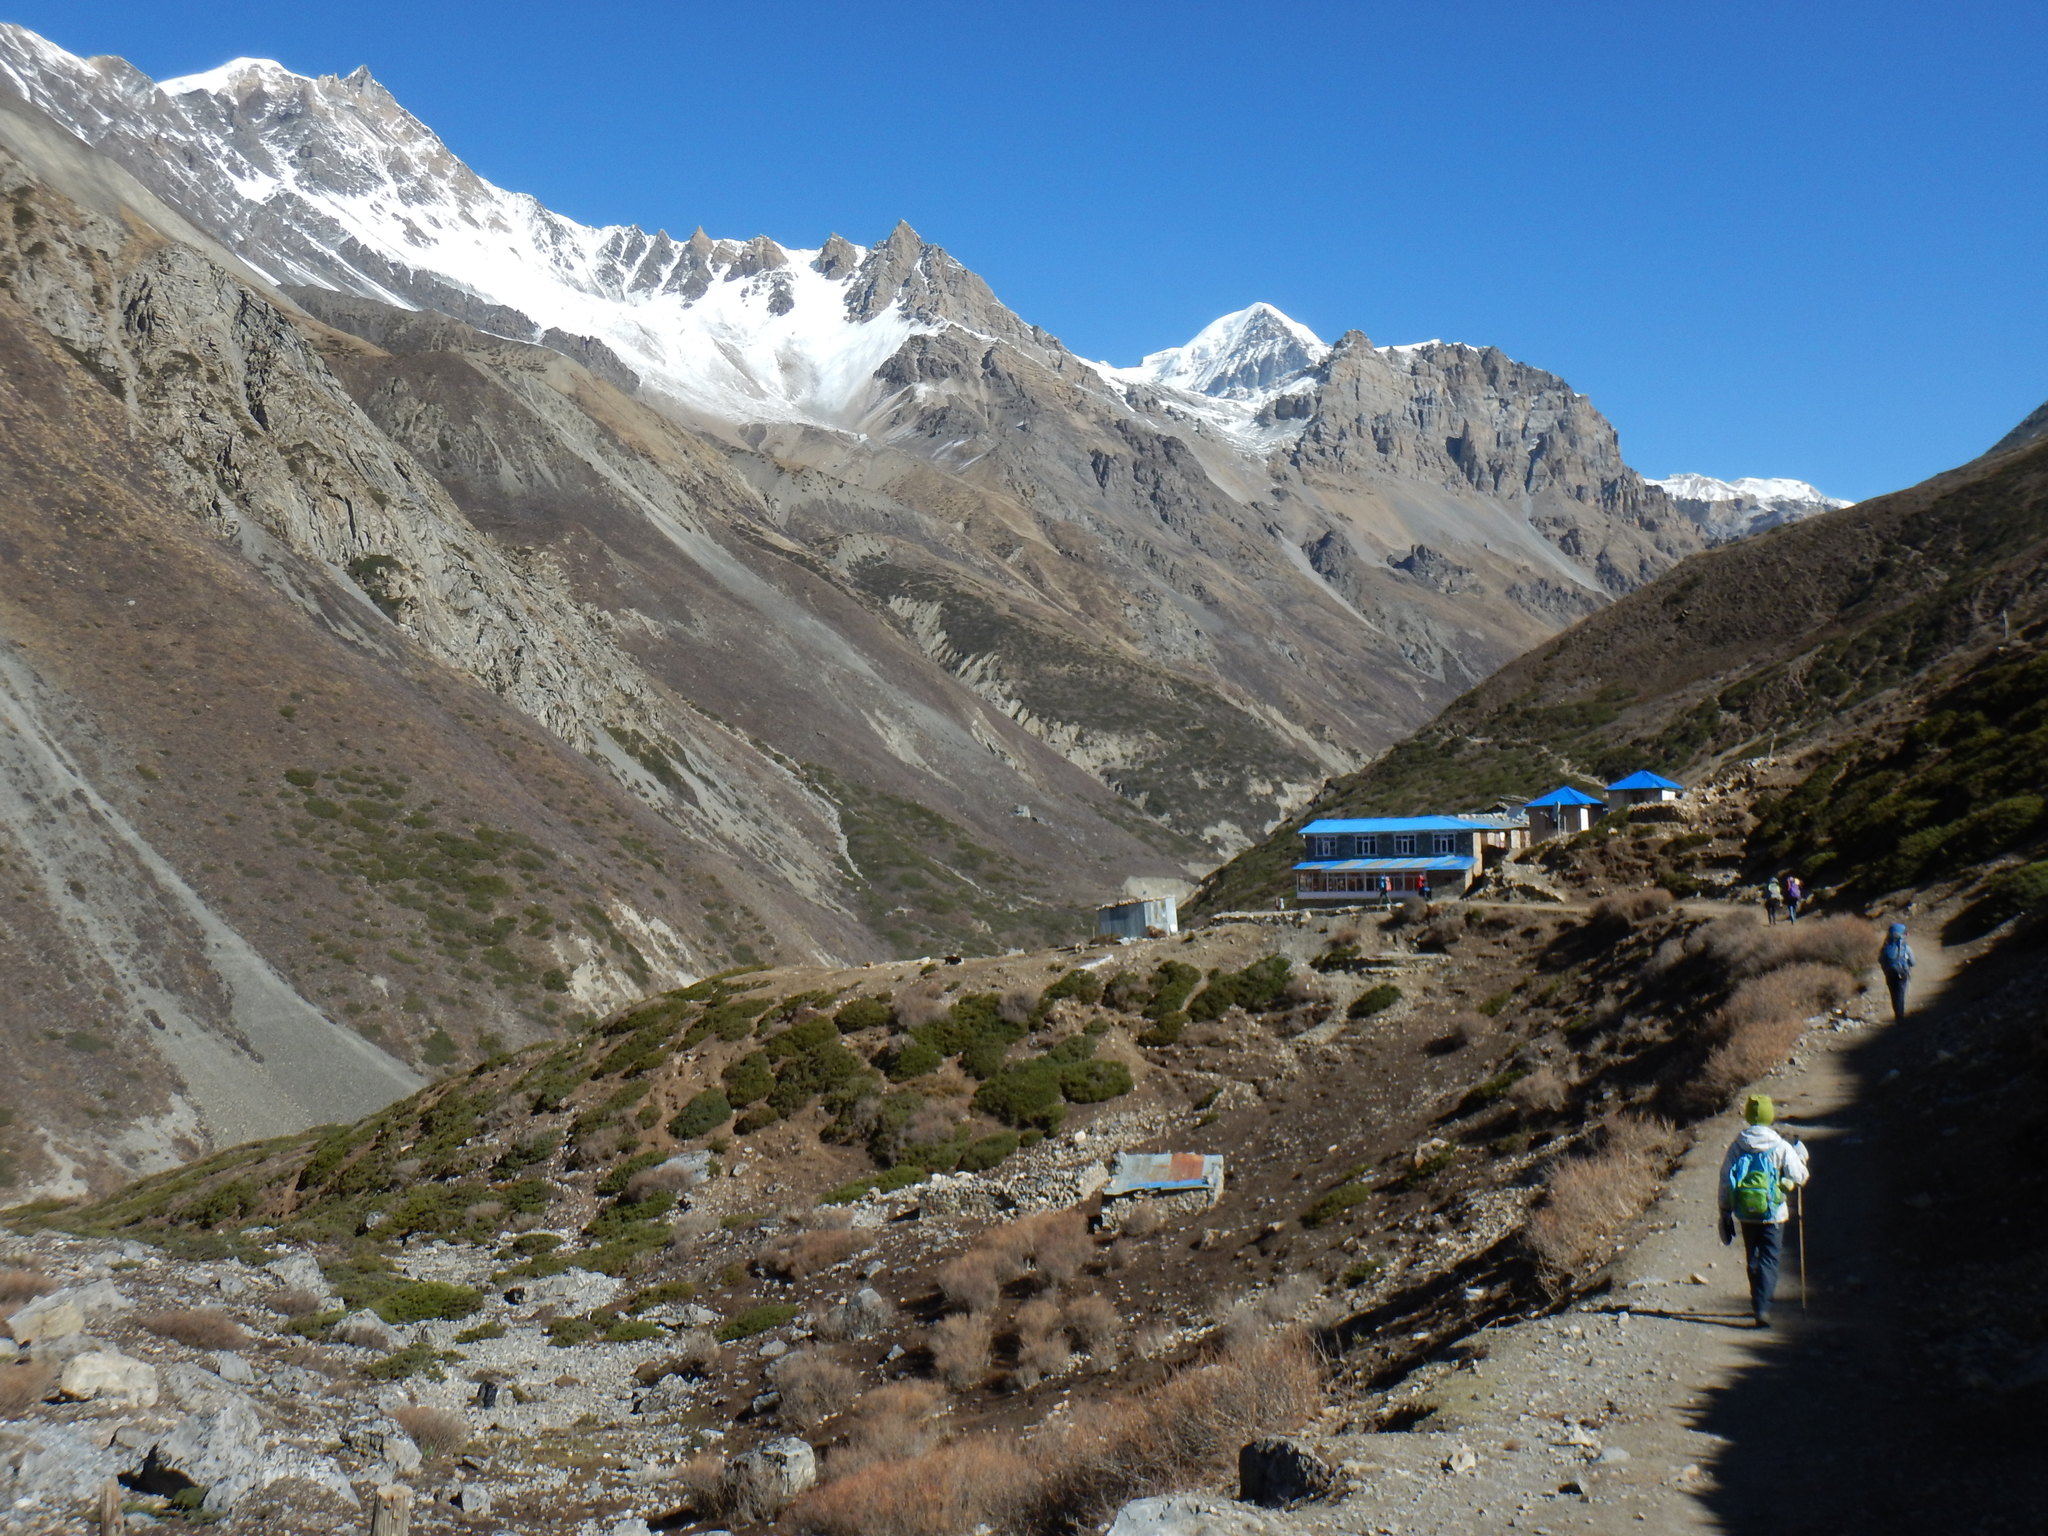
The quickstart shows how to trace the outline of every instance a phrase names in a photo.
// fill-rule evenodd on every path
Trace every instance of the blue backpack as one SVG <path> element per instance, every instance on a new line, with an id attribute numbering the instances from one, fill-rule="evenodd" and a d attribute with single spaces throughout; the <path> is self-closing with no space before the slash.
<path id="1" fill-rule="evenodd" d="M 1729 1209 L 1737 1219 L 1746 1222 L 1767 1222 L 1783 1201 L 1775 1150 L 1750 1150 L 1742 1153 L 1731 1164 L 1728 1174 Z"/>
<path id="2" fill-rule="evenodd" d="M 1896 977 L 1908 974 L 1912 968 L 1913 960 L 1907 941 L 1901 937 L 1892 937 L 1887 939 L 1880 952 L 1880 966 L 1888 976 Z"/>

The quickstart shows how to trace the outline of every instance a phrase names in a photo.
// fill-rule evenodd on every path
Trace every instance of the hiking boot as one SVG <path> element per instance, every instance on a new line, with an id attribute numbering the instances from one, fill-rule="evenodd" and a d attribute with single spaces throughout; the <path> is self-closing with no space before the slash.
<path id="1" fill-rule="evenodd" d="M 1755 1327 L 1759 1329 L 1767 1329 L 1771 1326 L 1768 1314 L 1764 1312 L 1753 1313 Z"/>

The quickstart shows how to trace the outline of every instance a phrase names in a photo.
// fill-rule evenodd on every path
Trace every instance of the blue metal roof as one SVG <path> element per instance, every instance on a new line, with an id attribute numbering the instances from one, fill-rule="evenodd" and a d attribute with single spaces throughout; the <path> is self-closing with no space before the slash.
<path id="1" fill-rule="evenodd" d="M 1684 786 L 1643 769 L 1608 786 L 1609 790 L 1626 791 L 1656 789 L 1681 790 Z"/>
<path id="2" fill-rule="evenodd" d="M 1294 870 L 1393 873 L 1399 872 L 1462 871 L 1474 868 L 1477 861 L 1471 857 L 1449 856 L 1417 856 L 1411 857 L 1365 858 L 1305 861 L 1292 866 Z"/>
<path id="3" fill-rule="evenodd" d="M 1605 803 L 1570 786 L 1561 786 L 1548 794 L 1526 803 L 1532 807 L 1571 806 L 1599 806 Z M 1616 788 L 1629 787 L 1617 784 Z"/>
<path id="4" fill-rule="evenodd" d="M 1366 834 L 1412 832 L 1470 832 L 1493 829 L 1494 823 L 1453 816 L 1438 815 L 1401 818 L 1326 819 L 1311 822 L 1302 829 L 1302 835 L 1323 834 Z"/>

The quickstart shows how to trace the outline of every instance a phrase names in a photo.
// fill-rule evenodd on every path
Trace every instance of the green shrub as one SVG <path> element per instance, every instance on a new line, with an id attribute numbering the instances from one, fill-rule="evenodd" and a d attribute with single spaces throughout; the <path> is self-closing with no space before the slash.
<path id="1" fill-rule="evenodd" d="M 433 1319 L 453 1320 L 471 1315 L 481 1307 L 484 1298 L 472 1287 L 436 1281 L 415 1281 L 401 1284 L 373 1303 L 373 1308 L 386 1322 L 404 1324 Z"/>
<path id="2" fill-rule="evenodd" d="M 1364 1258 L 1354 1262 L 1345 1269 L 1342 1278 L 1343 1284 L 1349 1287 L 1355 1287 L 1366 1283 L 1376 1277 L 1383 1267 L 1381 1261 L 1370 1258 Z"/>
<path id="3" fill-rule="evenodd" d="M 921 1039 L 914 1038 L 887 1059 L 884 1065 L 887 1077 L 893 1082 L 905 1082 L 937 1070 L 944 1062 L 944 1056 L 935 1046 Z"/>
<path id="4" fill-rule="evenodd" d="M 531 1255 L 549 1252 L 561 1246 L 563 1239 L 559 1234 L 551 1232 L 533 1232 L 520 1235 L 510 1245 L 511 1251 L 521 1255 Z"/>
<path id="5" fill-rule="evenodd" d="M 427 1342 L 416 1342 L 366 1366 L 365 1373 L 378 1380 L 399 1380 L 421 1375 L 436 1381 L 444 1379 L 443 1365 L 458 1362 L 462 1357 L 454 1351 L 437 1351 Z"/>
<path id="6" fill-rule="evenodd" d="M 638 1342 L 658 1336 L 663 1332 L 659 1324 L 641 1319 L 620 1317 L 614 1320 L 604 1329 L 603 1338 L 605 1342 L 614 1343 Z"/>
<path id="7" fill-rule="evenodd" d="M 888 999 L 877 997 L 857 997 L 842 1005 L 836 1014 L 836 1026 L 841 1033 L 852 1033 L 867 1029 L 892 1027 L 896 1021 L 895 1011 Z"/>
<path id="8" fill-rule="evenodd" d="M 1265 957 L 1236 972 L 1221 972 L 1212 977 L 1208 985 L 1188 1003 L 1187 1012 L 1191 1019 L 1212 1022 L 1234 1005 L 1253 1013 L 1270 1009 L 1280 1000 L 1286 987 L 1291 967 L 1288 958 L 1278 954 Z"/>
<path id="9" fill-rule="evenodd" d="M 505 1336 L 507 1330 L 501 1323 L 490 1321 L 476 1326 L 458 1333 L 454 1336 L 454 1342 L 460 1344 L 484 1342 Z"/>
<path id="10" fill-rule="evenodd" d="M 686 1279 L 659 1283 L 636 1292 L 631 1298 L 624 1309 L 628 1313 L 637 1314 L 660 1306 L 692 1301 L 697 1293 L 697 1286 Z"/>
<path id="11" fill-rule="evenodd" d="M 999 1164 L 1018 1149 L 1019 1137 L 1015 1131 L 1004 1131 L 974 1141 L 960 1158 L 957 1165 L 960 1170 L 972 1172 L 984 1171 Z"/>
<path id="12" fill-rule="evenodd" d="M 765 1051 L 755 1051 L 729 1064 L 722 1072 L 726 1096 L 733 1107 L 745 1107 L 764 1099 L 774 1088 L 775 1080 L 770 1061 Z"/>
<path id="13" fill-rule="evenodd" d="M 668 1123 L 668 1132 L 677 1139 L 686 1140 L 706 1135 L 729 1121 L 733 1113 L 733 1106 L 724 1093 L 717 1089 L 706 1089 L 693 1097 Z"/>
<path id="14" fill-rule="evenodd" d="M 1400 1001 L 1402 995 L 1398 987 L 1390 983 L 1382 983 L 1369 989 L 1352 1002 L 1347 1010 L 1347 1016 L 1355 1020 L 1370 1017 L 1391 1007 Z"/>
<path id="15" fill-rule="evenodd" d="M 1302 1212 L 1300 1219 L 1305 1227 L 1314 1228 L 1335 1220 L 1370 1198 L 1374 1190 L 1369 1184 L 1362 1182 L 1347 1182 L 1327 1191 Z"/>
<path id="16" fill-rule="evenodd" d="M 550 1345 L 559 1348 L 566 1348 L 588 1343 L 598 1335 L 598 1325 L 586 1316 L 571 1316 L 555 1319 L 546 1326 Z"/>
<path id="17" fill-rule="evenodd" d="M 1129 1093 L 1134 1085 L 1129 1068 L 1120 1060 L 1092 1059 L 1064 1064 L 1059 1070 L 1059 1086 L 1066 1099 L 1075 1103 L 1097 1103 Z"/>
<path id="18" fill-rule="evenodd" d="M 1201 972 L 1194 966 L 1178 961 L 1169 960 L 1161 963 L 1153 972 L 1149 995 L 1141 1012 L 1157 1024 L 1183 1011 L 1188 999 L 1202 980 Z"/>
<path id="19" fill-rule="evenodd" d="M 1075 968 L 1065 973 L 1044 990 L 1033 1010 L 1034 1019 L 1041 1022 L 1048 1017 L 1057 1002 L 1069 999 L 1092 1005 L 1101 1001 L 1105 990 L 1103 980 L 1091 969 Z"/>
<path id="20" fill-rule="evenodd" d="M 975 1092 L 972 1107 L 1018 1129 L 1033 1127 L 1049 1132 L 1056 1131 L 1065 1116 L 1060 1065 L 1042 1056 L 1008 1064 Z"/>
<path id="21" fill-rule="evenodd" d="M 722 1342 L 734 1342 L 752 1337 L 784 1325 L 799 1314 L 801 1307 L 793 1303 L 766 1303 L 748 1309 L 725 1321 L 716 1331 L 716 1337 Z"/>
<path id="22" fill-rule="evenodd" d="M 1994 914 L 2001 917 L 2048 910 L 2048 860 L 2020 865 L 2000 872 L 1987 884 L 1986 899 Z"/>

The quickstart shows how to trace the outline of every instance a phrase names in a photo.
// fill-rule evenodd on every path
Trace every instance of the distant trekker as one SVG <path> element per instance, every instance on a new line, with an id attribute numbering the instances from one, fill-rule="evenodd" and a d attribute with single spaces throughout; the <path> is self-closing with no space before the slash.
<path id="1" fill-rule="evenodd" d="M 1796 922 L 1802 904 L 1806 898 L 1805 889 L 1796 875 L 1786 874 L 1783 887 L 1788 920 Z"/>
<path id="2" fill-rule="evenodd" d="M 1888 935 L 1880 950 L 1879 962 L 1889 989 L 1896 1021 L 1904 1021 L 1907 1009 L 1906 999 L 1911 972 L 1915 962 L 1907 937 L 1907 925 L 1901 921 L 1890 924 Z"/>
<path id="3" fill-rule="evenodd" d="M 1782 1253 L 1784 1225 L 1789 1216 L 1788 1193 L 1808 1182 L 1808 1157 L 1802 1142 L 1784 1138 L 1773 1127 L 1775 1108 L 1771 1098 L 1761 1093 L 1749 1095 L 1744 1107 L 1746 1126 L 1731 1143 L 1722 1165 L 1720 1179 L 1720 1234 L 1724 1245 L 1732 1242 L 1738 1225 L 1744 1241 L 1752 1314 L 1757 1327 L 1767 1327 Z"/>
<path id="4" fill-rule="evenodd" d="M 1766 883 L 1764 890 L 1764 902 L 1769 923 L 1775 925 L 1780 919 L 1784 902 L 1783 889 L 1778 878 L 1774 875 Z"/>

